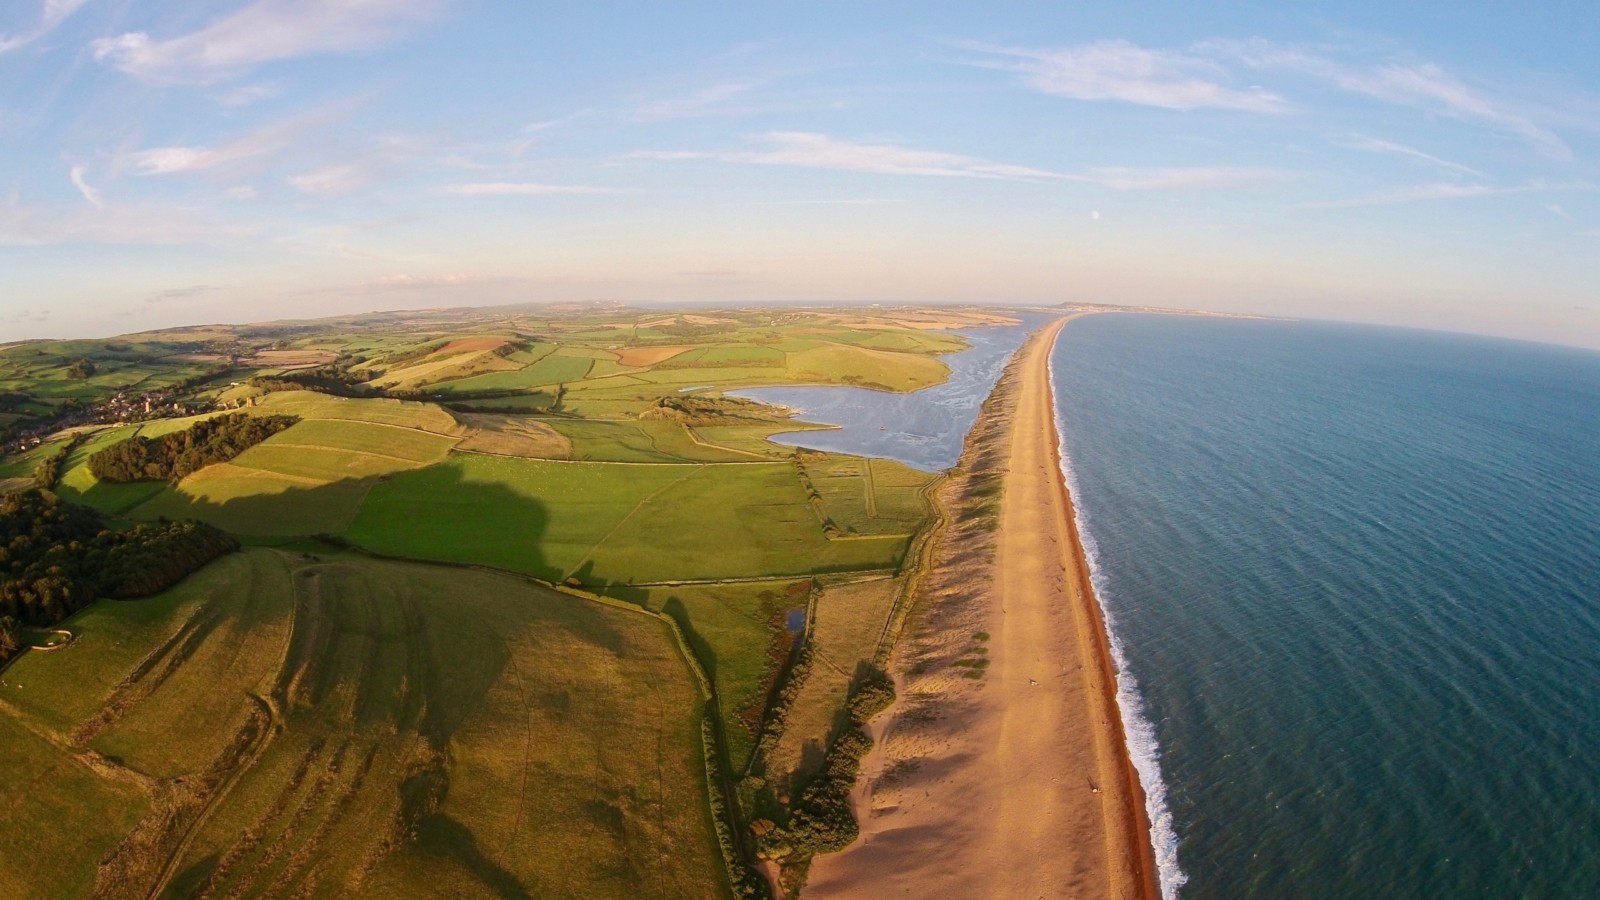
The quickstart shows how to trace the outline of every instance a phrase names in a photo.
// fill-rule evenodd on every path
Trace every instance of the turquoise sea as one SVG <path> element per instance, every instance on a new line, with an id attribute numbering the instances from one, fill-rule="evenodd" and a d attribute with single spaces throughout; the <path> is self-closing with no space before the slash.
<path id="1" fill-rule="evenodd" d="M 1184 898 L 1600 898 L 1600 353 L 1453 335 L 1312 323 L 1098 314 L 1068 324 L 1053 355 L 1063 439 L 1079 514 L 1124 673 L 1124 716 L 1153 797 L 1165 888 Z"/>

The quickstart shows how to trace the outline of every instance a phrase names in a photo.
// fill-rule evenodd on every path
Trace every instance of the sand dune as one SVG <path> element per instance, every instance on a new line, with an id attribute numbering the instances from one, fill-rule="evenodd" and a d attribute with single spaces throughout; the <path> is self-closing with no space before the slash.
<path id="1" fill-rule="evenodd" d="M 857 798 L 863 838 L 842 853 L 815 860 L 806 898 L 963 897 L 1085 897 L 1152 898 L 1158 896 L 1141 791 L 1127 755 L 1115 701 L 1114 671 L 1059 466 L 1048 358 L 1062 321 L 1041 329 L 1019 353 L 970 440 L 963 470 L 942 496 L 951 520 L 922 583 L 915 618 L 894 661 L 901 700 L 873 726 L 880 745 L 867 760 Z M 960 512 L 984 500 L 975 480 L 995 469 L 1004 472 L 998 530 Z"/>

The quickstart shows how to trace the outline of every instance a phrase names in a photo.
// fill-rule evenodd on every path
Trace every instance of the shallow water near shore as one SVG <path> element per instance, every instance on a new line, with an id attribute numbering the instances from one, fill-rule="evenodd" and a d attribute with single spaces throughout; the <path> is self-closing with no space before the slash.
<path id="1" fill-rule="evenodd" d="M 1476 338 L 1326 324 L 1100 314 L 1069 323 L 1055 349 L 1055 381 L 1078 513 L 1115 643 L 1136 683 L 1144 717 L 1129 727 L 1134 756 L 1158 757 L 1171 820 L 1162 875 L 1184 897 L 1594 897 L 1600 878 L 1600 453 L 1600 353 Z"/>
<path id="2" fill-rule="evenodd" d="M 971 344 L 967 349 L 940 357 L 952 370 L 945 383 L 908 394 L 840 386 L 799 386 L 752 388 L 726 392 L 730 395 L 795 409 L 799 420 L 838 427 L 833 429 L 782 433 L 771 437 L 775 443 L 820 450 L 894 459 L 925 471 L 940 471 L 953 465 L 959 457 L 967 434 L 976 420 L 979 407 L 992 390 L 1008 360 L 1033 330 L 1056 316 L 1050 313 L 1012 313 L 1022 323 L 953 331 Z"/>

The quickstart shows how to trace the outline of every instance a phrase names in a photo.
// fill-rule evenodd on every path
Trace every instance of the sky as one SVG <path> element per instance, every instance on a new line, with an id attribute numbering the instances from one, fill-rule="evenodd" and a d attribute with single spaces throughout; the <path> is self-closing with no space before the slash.
<path id="1" fill-rule="evenodd" d="M 481 0 L 0 0 L 0 341 L 420 307 L 582 300 L 634 303 L 1131 303 L 1425 327 L 1600 347 L 1600 3 L 1297 2 L 1206 4 L 941 2 L 541 3 Z"/>

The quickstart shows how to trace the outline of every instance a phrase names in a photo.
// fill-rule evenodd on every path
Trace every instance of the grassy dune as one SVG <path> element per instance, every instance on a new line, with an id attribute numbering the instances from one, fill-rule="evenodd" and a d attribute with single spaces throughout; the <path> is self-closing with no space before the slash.
<path id="1" fill-rule="evenodd" d="M 861 667 L 872 661 L 902 583 L 900 578 L 880 578 L 824 586 L 817 598 L 810 637 L 813 660 L 788 712 L 785 728 L 766 765 L 769 780 L 782 794 L 794 783 L 812 777 L 822 761 L 822 752 L 841 723 L 841 708 Z"/>
<path id="2" fill-rule="evenodd" d="M 667 628 L 652 617 L 548 592 L 509 576 L 345 557 L 318 562 L 260 549 L 228 558 L 163 596 L 136 603 L 98 604 L 72 624 L 81 638 L 66 650 L 25 655 L 0 678 L 0 759 L 40 778 L 0 784 L 0 807 L 10 810 L 0 844 L 0 895 L 25 898 L 87 893 L 92 884 L 105 896 L 344 896 L 721 896 L 723 879 L 706 809 L 700 743 L 698 689 Z M 86 751 L 104 754 L 96 769 L 82 764 Z"/>

